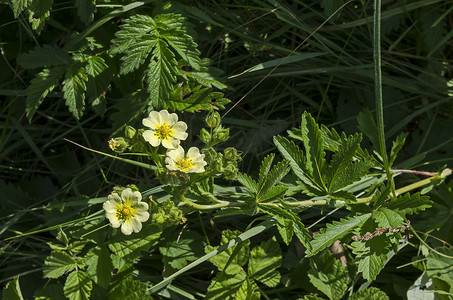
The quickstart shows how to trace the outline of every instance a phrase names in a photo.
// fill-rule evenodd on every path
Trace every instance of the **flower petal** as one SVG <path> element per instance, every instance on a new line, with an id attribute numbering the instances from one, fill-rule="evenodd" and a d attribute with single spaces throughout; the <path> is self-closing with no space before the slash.
<path id="1" fill-rule="evenodd" d="M 131 221 L 132 225 L 132 230 L 137 233 L 142 229 L 142 223 L 138 220 L 135 218 L 134 217 Z"/>
<path id="2" fill-rule="evenodd" d="M 108 200 L 103 203 L 103 209 L 104 209 L 106 213 L 116 213 L 117 209 L 117 206 L 121 205 L 121 202 L 118 202 L 114 200 Z"/>
<path id="3" fill-rule="evenodd" d="M 174 149 L 178 148 L 179 144 L 180 144 L 180 140 L 172 137 L 168 138 L 170 139 L 164 139 L 162 140 L 162 144 L 165 148 L 170 149 Z"/>
<path id="4" fill-rule="evenodd" d="M 125 189 L 124 189 L 121 195 L 121 196 L 123 200 L 124 201 L 128 200 L 134 202 L 132 203 L 136 203 L 142 200 L 141 192 L 137 191 L 132 192 L 131 188 L 127 188 Z"/>
<path id="5" fill-rule="evenodd" d="M 187 129 L 188 128 L 186 123 L 182 121 L 178 121 L 177 123 L 172 126 L 172 128 L 173 132 L 172 137 L 176 138 L 180 140 L 184 140 L 188 137 L 188 133 L 185 132 Z"/>
<path id="6" fill-rule="evenodd" d="M 145 140 L 146 141 L 150 143 L 153 147 L 156 147 L 160 145 L 161 141 L 161 139 L 160 139 L 156 136 L 155 131 L 151 130 L 145 130 L 142 135 Z"/>
<path id="7" fill-rule="evenodd" d="M 143 119 L 142 122 L 143 125 L 152 129 L 156 129 L 157 126 L 161 125 L 159 122 L 159 113 L 155 111 L 152 111 L 147 118 Z"/>
<path id="8" fill-rule="evenodd" d="M 133 226 L 132 219 L 127 221 L 122 224 L 121 229 L 122 233 L 126 235 L 130 235 L 133 231 Z"/>
<path id="9" fill-rule="evenodd" d="M 111 224 L 111 225 L 113 228 L 117 228 L 120 227 L 121 223 L 121 220 L 118 219 L 116 213 L 106 213 L 105 217 L 108 219 Z"/>

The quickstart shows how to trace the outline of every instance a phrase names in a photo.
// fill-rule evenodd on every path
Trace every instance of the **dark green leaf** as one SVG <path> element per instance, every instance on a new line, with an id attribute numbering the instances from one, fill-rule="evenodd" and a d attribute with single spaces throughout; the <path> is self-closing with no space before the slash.
<path id="1" fill-rule="evenodd" d="M 29 13 L 29 21 L 32 25 L 32 28 L 38 32 L 39 34 L 43 28 L 45 24 L 45 22 L 50 16 L 50 9 L 52 8 L 53 0 L 41 0 L 37 1 L 35 0 L 29 8 L 28 15 Z"/>
<path id="2" fill-rule="evenodd" d="M 411 215 L 420 211 L 424 211 L 426 209 L 431 207 L 433 202 L 429 200 L 429 196 L 422 196 L 418 193 L 414 194 L 406 193 L 405 195 L 399 196 L 395 199 L 389 201 L 383 204 L 383 206 L 389 209 L 397 212 L 402 215 L 406 215 L 407 214 Z"/>
<path id="3" fill-rule="evenodd" d="M 11 2 L 14 15 L 15 18 L 18 18 L 19 14 L 26 8 L 29 7 L 33 0 L 12 0 Z"/>
<path id="4" fill-rule="evenodd" d="M 65 283 L 64 288 L 64 292 L 65 296 L 69 298 L 69 300 L 86 300 L 90 299 L 90 296 L 92 288 L 92 282 L 86 274 L 82 271 L 73 271 L 68 277 Z"/>
<path id="5" fill-rule="evenodd" d="M 269 287 L 275 287 L 279 283 L 280 279 L 280 273 L 276 269 L 280 267 L 282 258 L 281 253 L 280 247 L 275 238 L 269 240 L 264 242 L 252 249 L 250 253 L 250 257 L 248 267 L 248 272 L 249 278 L 257 280 Z"/>
<path id="6" fill-rule="evenodd" d="M 96 283 L 104 288 L 108 288 L 112 274 L 113 269 L 113 265 L 110 256 L 110 252 L 106 247 L 102 245 L 103 246 L 97 246 L 93 248 L 88 252 L 86 257 L 87 259 L 86 263 L 88 267 L 86 271 L 88 276 Z"/>
<path id="7" fill-rule="evenodd" d="M 68 53 L 64 50 L 55 46 L 44 45 L 43 47 L 37 47 L 33 50 L 28 53 L 20 55 L 17 60 L 19 65 L 25 68 L 30 69 L 46 67 L 57 66 L 62 66 L 71 64 L 72 60 Z"/>
<path id="8" fill-rule="evenodd" d="M 256 181 L 251 178 L 251 177 L 244 173 L 238 173 L 237 176 L 237 180 L 253 194 L 256 194 L 257 192 L 258 187 Z"/>
<path id="9" fill-rule="evenodd" d="M 96 0 L 76 0 L 74 4 L 77 9 L 77 14 L 82 22 L 87 25 L 91 23 L 94 19 L 94 14 L 96 11 Z"/>
<path id="10" fill-rule="evenodd" d="M 22 300 L 24 299 L 22 295 L 20 286 L 19 281 L 19 277 L 15 277 L 13 280 L 7 283 L 2 292 L 2 299 L 7 300 Z"/>
<path id="11" fill-rule="evenodd" d="M 200 234 L 192 231 L 184 231 L 183 233 L 177 232 L 173 235 L 167 237 L 168 240 L 164 243 L 162 247 L 159 247 L 159 252 L 163 255 L 165 260 L 170 264 L 172 268 L 176 269 L 180 269 L 186 266 L 189 262 L 193 261 L 202 256 L 203 252 L 203 243 L 201 242 L 203 238 Z"/>
<path id="12" fill-rule="evenodd" d="M 369 139 L 374 146 L 374 147 L 378 148 L 379 146 L 378 140 L 376 123 L 375 122 L 372 114 L 370 110 L 366 109 L 364 111 L 360 112 L 358 117 L 357 120 L 359 125 L 358 126 L 359 130 L 363 132 Z"/>
<path id="13" fill-rule="evenodd" d="M 247 275 L 244 270 L 241 269 L 231 275 L 224 272 L 219 272 L 212 280 L 210 285 L 207 290 L 206 299 L 221 300 L 237 300 L 237 293 L 243 294 L 243 292 L 239 290 L 247 279 Z"/>
<path id="14" fill-rule="evenodd" d="M 399 151 L 400 151 L 404 144 L 407 136 L 409 134 L 405 133 L 401 133 L 403 134 L 398 135 L 396 140 L 394 141 L 393 142 L 390 154 L 389 161 L 389 166 L 390 168 L 393 164 L 396 158 Z"/>
<path id="15" fill-rule="evenodd" d="M 365 289 L 356 292 L 349 297 L 348 300 L 389 300 L 389 297 L 382 291 L 375 287 L 370 287 Z"/>
<path id="16" fill-rule="evenodd" d="M 118 300 L 122 299 L 133 300 L 152 300 L 153 298 L 147 294 L 147 286 L 145 283 L 138 280 L 134 280 L 130 275 L 126 277 L 121 279 L 119 283 L 111 289 L 107 300 Z"/>
<path id="17" fill-rule="evenodd" d="M 426 270 L 427 275 L 432 278 L 438 278 L 446 282 L 451 286 L 453 285 L 453 265 L 452 261 L 453 253 L 453 248 L 444 246 L 445 247 L 439 247 L 434 250 L 438 251 L 440 254 L 434 252 L 430 252 L 427 257 L 427 261 Z"/>
<path id="18" fill-rule="evenodd" d="M 373 218 L 376 222 L 380 228 L 386 228 L 391 227 L 395 228 L 404 224 L 404 221 L 400 214 L 387 208 L 383 207 L 373 213 Z"/>
<path id="19" fill-rule="evenodd" d="M 86 81 L 88 80 L 88 76 L 85 68 L 77 64 L 73 64 L 67 69 L 63 83 L 63 87 L 64 97 L 66 101 L 66 105 L 69 107 L 69 111 L 73 113 L 74 117 L 80 119 L 83 113 L 85 106 L 85 101 Z"/>
<path id="20" fill-rule="evenodd" d="M 50 256 L 46 258 L 43 268 L 43 273 L 45 278 L 57 278 L 61 276 L 65 273 L 70 271 L 76 268 L 77 264 L 76 260 L 66 253 L 61 251 L 52 251 Z"/>

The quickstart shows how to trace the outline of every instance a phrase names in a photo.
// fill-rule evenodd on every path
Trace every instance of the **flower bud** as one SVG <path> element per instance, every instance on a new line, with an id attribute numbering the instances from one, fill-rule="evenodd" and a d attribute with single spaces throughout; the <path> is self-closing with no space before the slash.
<path id="1" fill-rule="evenodd" d="M 212 162 L 217 157 L 217 153 L 211 146 L 210 148 L 204 149 L 203 148 L 202 154 L 206 155 L 205 156 L 204 159 L 208 164 Z"/>
<path id="2" fill-rule="evenodd" d="M 223 142 L 227 140 L 228 140 L 229 136 L 229 129 L 221 128 L 223 127 L 219 126 L 219 129 L 215 131 L 215 139 L 219 141 Z"/>
<path id="3" fill-rule="evenodd" d="M 238 161 L 240 158 L 236 149 L 232 147 L 230 147 L 224 150 L 224 156 L 227 161 L 234 162 Z"/>
<path id="4" fill-rule="evenodd" d="M 202 128 L 200 132 L 199 138 L 201 139 L 203 143 L 208 144 L 211 140 L 211 134 L 204 128 Z"/>
<path id="5" fill-rule="evenodd" d="M 113 151 L 118 152 L 116 153 L 121 153 L 126 149 L 128 145 L 124 138 L 120 137 L 116 137 L 118 138 L 113 138 L 109 140 L 108 145 L 109 143 L 109 148 Z"/>
<path id="6" fill-rule="evenodd" d="M 229 164 L 225 169 L 224 167 L 223 173 L 226 179 L 234 179 L 236 176 L 238 171 L 237 167 L 231 164 Z"/>
<path id="7" fill-rule="evenodd" d="M 209 127 L 214 128 L 220 125 L 221 118 L 219 113 L 215 111 L 212 111 L 206 118 L 206 122 Z"/>
<path id="8" fill-rule="evenodd" d="M 129 139 L 133 139 L 136 134 L 136 129 L 131 126 L 127 125 L 126 124 L 125 131 L 125 137 Z"/>

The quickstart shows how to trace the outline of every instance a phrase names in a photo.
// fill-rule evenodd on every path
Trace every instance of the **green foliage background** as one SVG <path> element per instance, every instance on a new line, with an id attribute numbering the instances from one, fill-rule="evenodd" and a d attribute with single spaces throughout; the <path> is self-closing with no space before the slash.
<path id="1" fill-rule="evenodd" d="M 336 241 L 382 228 L 402 226 L 407 216 L 429 246 L 450 257 L 453 239 L 452 209 L 453 195 L 451 179 L 436 187 L 430 185 L 413 196 L 403 196 L 387 203 L 375 193 L 375 207 L 358 206 L 350 211 L 333 206 L 304 208 L 299 211 L 276 209 L 265 204 L 290 194 L 294 201 L 304 201 L 289 185 L 297 179 L 303 191 L 312 196 L 334 196 L 347 203 L 354 192 L 341 189 L 373 171 L 373 146 L 378 144 L 371 115 L 375 113 L 374 93 L 372 1 L 321 0 L 317 1 L 176 1 L 78 0 L 72 1 L 4 0 L 0 2 L 0 98 L 1 133 L 0 138 L 0 281 L 5 299 L 124 299 L 168 298 L 173 299 L 226 298 L 241 299 L 307 299 L 363 299 L 373 297 L 408 298 L 426 294 L 425 289 L 438 292 L 429 299 L 451 299 L 453 278 L 450 259 L 432 251 L 415 238 L 395 249 L 385 240 L 356 241 L 343 249 L 349 263 L 346 269 L 324 249 Z M 150 170 L 80 149 L 69 140 L 109 154 L 107 140 L 122 133 L 127 125 L 138 127 L 149 111 L 167 108 L 189 124 L 189 141 L 195 146 L 202 146 L 197 136 L 209 111 L 220 110 L 223 126 L 229 128 L 231 138 L 218 148 L 236 147 L 242 154 L 237 180 L 220 179 L 222 194 L 259 203 L 244 216 L 228 210 L 200 213 L 185 209 L 187 224 L 160 228 L 148 225 L 138 234 L 127 237 L 118 232 L 94 231 L 105 223 L 100 207 L 114 186 L 136 185 L 144 195 L 163 201 L 169 197 Z M 438 172 L 453 160 L 452 51 L 452 2 L 439 0 L 401 0 L 382 4 L 382 66 L 385 136 L 393 168 Z M 250 229 L 252 237 L 173 279 L 167 289 L 151 289 L 155 284 Z M 263 215 L 251 216 L 256 210 L 276 218 L 268 232 L 253 226 Z M 398 188 L 419 180 L 418 174 L 399 174 L 395 179 Z M 306 136 L 300 131 L 301 123 L 311 128 Z M 136 156 L 135 161 L 149 163 L 148 158 Z M 320 231 L 313 240 L 309 234 Z M 434 272 L 440 266 L 445 272 Z M 364 132 L 363 140 L 356 132 Z"/>

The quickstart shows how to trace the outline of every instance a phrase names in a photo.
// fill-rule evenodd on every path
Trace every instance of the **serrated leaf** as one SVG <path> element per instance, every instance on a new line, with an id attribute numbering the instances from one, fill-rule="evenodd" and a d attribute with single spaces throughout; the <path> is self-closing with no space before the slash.
<path id="1" fill-rule="evenodd" d="M 247 263 L 249 256 L 249 247 L 251 241 L 247 240 L 242 243 L 234 246 L 224 251 L 209 259 L 219 270 L 227 274 L 235 274 L 243 270 L 242 267 Z M 239 236 L 240 232 L 238 231 L 224 230 L 222 232 L 222 236 L 220 245 L 225 244 Z M 218 248 L 219 247 L 207 246 L 205 248 L 205 252 L 209 253 Z M 236 250 L 237 247 L 240 250 Z"/>
<path id="2" fill-rule="evenodd" d="M 91 249 L 87 254 L 86 259 L 87 269 L 86 271 L 88 276 L 96 283 L 104 288 L 108 288 L 112 274 L 113 269 L 113 265 L 110 256 L 110 252 L 105 246 L 101 245 Z"/>
<path id="3" fill-rule="evenodd" d="M 183 87 L 178 88 L 173 90 L 165 106 L 171 110 L 185 111 L 190 112 L 195 112 L 201 110 L 212 110 L 213 106 L 219 109 L 224 109 L 226 104 L 227 104 L 231 101 L 226 98 L 223 98 L 224 94 L 220 92 L 214 92 L 209 88 L 203 88 L 200 85 L 188 90 L 189 96 L 185 97 L 184 98 Z"/>
<path id="4" fill-rule="evenodd" d="M 355 162 L 348 165 L 344 170 L 337 178 L 337 179 L 333 184 L 331 188 L 334 191 L 338 190 L 359 180 L 368 173 L 368 169 L 369 170 L 373 163 L 371 160 L 360 160 Z"/>
<path id="5" fill-rule="evenodd" d="M 258 187 L 256 181 L 251 178 L 251 177 L 244 173 L 238 173 L 237 176 L 237 180 L 253 194 L 256 194 L 257 192 Z"/>
<path id="6" fill-rule="evenodd" d="M 64 74 L 64 69 L 60 68 L 55 68 L 51 70 L 45 69 L 41 72 L 37 74 L 35 78 L 31 80 L 31 83 L 27 92 L 26 105 L 26 113 L 29 120 L 31 119 L 37 110 L 48 94 L 54 89 L 60 78 Z"/>
<path id="7" fill-rule="evenodd" d="M 31 6 L 29 7 L 28 11 L 29 17 L 29 21 L 32 25 L 33 30 L 34 28 L 39 34 L 43 28 L 45 24 L 45 22 L 50 16 L 50 9 L 52 8 L 53 0 L 41 0 L 39 1 L 33 1 Z"/>
<path id="8" fill-rule="evenodd" d="M 287 246 L 291 241 L 294 233 L 293 226 L 294 228 L 293 222 L 292 220 L 280 218 L 279 220 L 278 218 L 277 228 L 280 234 L 280 235 Z"/>
<path id="9" fill-rule="evenodd" d="M 274 143 L 277 147 L 279 151 L 285 159 L 289 161 L 291 168 L 294 173 L 307 187 L 312 189 L 314 192 L 318 191 L 323 194 L 322 188 L 318 185 L 310 175 L 308 170 L 305 165 L 304 155 L 301 149 L 292 142 L 283 137 L 278 136 L 274 136 Z"/>
<path id="10" fill-rule="evenodd" d="M 267 202 L 272 201 L 276 199 L 280 198 L 285 194 L 288 189 L 288 187 L 282 186 L 275 186 L 269 189 L 259 198 L 259 202 Z"/>
<path id="11" fill-rule="evenodd" d="M 384 263 L 387 258 L 387 254 L 391 245 L 389 239 L 384 235 L 380 235 L 382 236 L 377 236 L 367 241 L 357 241 L 352 243 L 353 248 L 353 253 L 356 254 L 356 263 L 358 266 L 358 271 L 362 273 L 364 279 L 369 281 L 374 280 L 384 266 Z M 367 224 L 362 228 L 360 233 L 363 234 L 370 229 L 369 226 L 375 227 L 374 222 L 368 222 L 368 226 Z"/>
<path id="12" fill-rule="evenodd" d="M 168 240 L 159 249 L 160 253 L 164 256 L 165 260 L 175 269 L 180 269 L 186 266 L 189 262 L 193 261 L 202 256 L 203 252 L 203 243 L 199 242 L 204 238 L 196 232 L 190 231 L 186 231 L 181 234 L 177 231 L 175 235 L 168 236 Z"/>
<path id="13" fill-rule="evenodd" d="M 212 280 L 210 285 L 207 290 L 206 299 L 210 299 L 215 300 L 219 299 L 224 300 L 236 300 L 236 294 L 241 287 L 247 276 L 244 270 L 240 269 L 235 273 L 231 275 L 224 272 L 219 272 Z"/>
<path id="14" fill-rule="evenodd" d="M 90 296 L 92 288 L 92 282 L 86 274 L 85 272 L 81 271 L 73 271 L 68 277 L 65 283 L 64 288 L 64 292 L 65 296 L 69 298 L 69 300 L 86 300 L 90 299 Z"/>
<path id="15" fill-rule="evenodd" d="M 80 18 L 80 19 L 85 25 L 89 25 L 94 19 L 94 14 L 96 11 L 96 0 L 76 0 L 74 4 L 77 9 L 77 14 Z"/>
<path id="16" fill-rule="evenodd" d="M 388 198 L 390 193 L 390 186 L 389 184 L 376 191 L 375 195 L 373 195 L 373 200 L 372 198 L 373 203 L 373 207 L 376 208 L 380 207 Z"/>
<path id="17" fill-rule="evenodd" d="M 200 84 L 207 87 L 215 87 L 221 90 L 225 89 L 227 86 L 213 77 L 209 71 L 204 72 L 200 71 L 198 72 L 185 72 L 184 75 Z"/>
<path id="18" fill-rule="evenodd" d="M 382 291 L 375 287 L 370 287 L 365 289 L 356 292 L 349 297 L 348 300 L 389 300 L 389 297 Z"/>
<path id="19" fill-rule="evenodd" d="M 85 68 L 78 64 L 72 64 L 67 70 L 65 74 L 65 79 L 63 82 L 63 89 L 64 94 L 65 102 L 68 107 L 70 112 L 78 119 L 80 119 L 83 113 L 85 106 L 85 101 L 86 81 L 88 80 L 88 76 Z"/>
<path id="20" fill-rule="evenodd" d="M 99 75 L 103 72 L 108 68 L 108 66 L 103 58 L 99 56 L 90 56 L 87 60 L 87 64 L 85 68 L 89 76 L 95 77 Z"/>
<path id="21" fill-rule="evenodd" d="M 426 209 L 431 207 L 433 202 L 429 200 L 429 196 L 422 196 L 418 193 L 414 194 L 407 193 L 402 196 L 399 196 L 395 199 L 389 201 L 383 204 L 383 206 L 389 209 L 397 212 L 402 215 L 406 215 L 407 214 L 411 215 L 420 211 L 424 211 Z"/>
<path id="22" fill-rule="evenodd" d="M 47 285 L 46 285 L 41 289 L 37 291 L 34 295 L 34 300 L 50 300 L 61 299 L 65 299 L 65 297 L 63 291 L 63 286 L 60 282 L 54 282 Z"/>
<path id="23" fill-rule="evenodd" d="M 76 260 L 66 253 L 61 251 L 52 251 L 50 256 L 46 258 L 43 268 L 43 273 L 45 278 L 57 278 L 61 276 L 65 273 L 70 271 L 76 268 L 77 264 Z"/>
<path id="24" fill-rule="evenodd" d="M 341 145 L 345 138 L 343 135 L 343 137 L 339 135 L 337 131 L 333 128 L 328 129 L 325 125 L 321 125 L 320 129 L 321 131 L 322 139 L 324 144 L 324 148 L 327 150 L 334 152 L 338 151 L 338 149 Z M 301 136 L 300 139 L 302 140 Z"/>
<path id="25" fill-rule="evenodd" d="M 173 87 L 173 83 L 176 82 L 176 61 L 173 52 L 171 52 L 166 43 L 162 41 L 158 41 L 155 46 L 153 57 L 150 61 L 147 76 L 148 90 L 150 93 L 150 100 L 154 108 L 163 106 L 161 102 L 167 100 L 169 93 Z"/>
<path id="26" fill-rule="evenodd" d="M 280 274 L 276 269 L 280 267 L 282 258 L 281 251 L 279 245 L 274 237 L 262 243 L 258 246 L 254 247 L 250 253 L 250 257 L 248 267 L 248 272 L 249 278 L 257 280 L 269 287 L 275 287 L 279 283 L 280 279 Z"/>
<path id="27" fill-rule="evenodd" d="M 259 175 L 258 186 L 260 190 L 263 185 L 263 183 L 267 176 L 271 168 L 273 160 L 274 160 L 275 154 L 273 154 L 273 153 L 268 155 L 262 160 L 259 172 Z"/>
<path id="28" fill-rule="evenodd" d="M 18 64 L 24 68 L 30 69 L 55 66 L 62 66 L 71 64 L 72 60 L 68 53 L 63 49 L 57 47 L 55 46 L 45 45 L 42 47 L 37 47 L 29 52 L 25 54 L 20 55 L 17 60 Z"/>
<path id="29" fill-rule="evenodd" d="M 373 213 L 373 218 L 376 222 L 380 228 L 386 228 L 391 227 L 395 228 L 404 224 L 404 221 L 400 214 L 389 209 L 384 207 L 383 207 Z"/>
<path id="30" fill-rule="evenodd" d="M 300 241 L 306 248 L 308 251 L 311 250 L 311 242 L 310 244 L 311 237 L 304 225 L 300 220 L 298 215 L 289 210 L 285 210 L 279 207 L 270 205 L 258 204 L 258 208 L 265 213 L 276 217 L 277 221 L 283 226 L 287 226 L 286 221 L 283 220 L 291 220 L 292 230 L 296 235 Z M 289 234 L 289 231 L 286 231 L 285 234 Z M 289 237 L 284 237 L 287 239 Z"/>
<path id="31" fill-rule="evenodd" d="M 341 239 L 361 224 L 371 217 L 371 213 L 360 215 L 350 217 L 346 219 L 342 219 L 339 221 L 335 221 L 331 224 L 327 224 L 325 229 L 321 229 L 320 233 L 315 235 L 311 243 L 312 249 L 308 254 L 310 256 L 314 255 L 326 248 L 330 246 L 337 240 Z"/>
<path id="32" fill-rule="evenodd" d="M 272 192 L 269 197 L 264 197 L 264 194 L 268 193 L 272 187 L 273 188 L 289 171 L 288 163 L 285 159 L 275 165 L 270 172 L 265 174 L 258 182 L 258 190 L 257 197 L 260 202 L 266 201 L 266 198 L 270 199 L 272 195 Z"/>
<path id="33" fill-rule="evenodd" d="M 344 174 L 349 164 L 351 164 L 354 156 L 356 152 L 359 147 L 361 140 L 361 136 L 357 134 L 350 136 L 346 139 L 342 139 L 341 143 L 338 147 L 337 151 L 335 152 L 327 170 L 326 177 L 326 183 L 329 191 L 332 192 L 336 190 L 332 188 L 334 187 L 342 186 L 337 183 L 339 181 L 344 181 L 340 178 L 345 175 Z"/>
<path id="34" fill-rule="evenodd" d="M 391 150 L 389 158 L 389 166 L 390 168 L 393 164 L 396 158 L 398 153 L 404 145 L 406 138 L 408 134 L 407 133 L 403 133 L 399 135 L 398 135 L 395 141 L 393 141 Z"/>
<path id="35" fill-rule="evenodd" d="M 259 300 L 261 297 L 258 286 L 257 286 L 253 280 L 246 279 L 242 284 L 241 286 L 235 295 L 235 299 L 240 300 Z"/>
<path id="36" fill-rule="evenodd" d="M 313 176 L 314 180 L 319 186 L 322 190 L 326 190 L 323 177 L 324 174 L 325 160 L 324 158 L 325 154 L 323 146 L 323 141 L 321 131 L 318 125 L 312 116 L 309 113 L 305 112 L 302 116 L 301 133 L 302 138 L 305 149 L 306 159 L 306 167 L 309 173 Z"/>
<path id="37" fill-rule="evenodd" d="M 347 268 L 342 265 L 340 261 L 334 258 L 331 252 L 325 250 L 324 252 L 310 259 L 310 268 L 308 271 L 308 277 L 313 285 L 330 299 L 341 299 L 347 290 L 350 279 Z"/>
<path id="38" fill-rule="evenodd" d="M 126 277 L 121 279 L 118 284 L 111 289 L 109 293 L 108 300 L 118 300 L 122 299 L 133 300 L 152 300 L 153 298 L 147 294 L 147 286 L 145 283 L 138 280 L 134 280 L 130 275 Z"/>
<path id="39" fill-rule="evenodd" d="M 7 300 L 24 300 L 24 299 L 22 295 L 20 286 L 19 282 L 19 278 L 18 276 L 13 278 L 13 280 L 8 282 L 2 291 L 2 299 Z"/>
<path id="40" fill-rule="evenodd" d="M 14 17 L 17 19 L 20 13 L 26 8 L 30 6 L 33 1 L 34 0 L 13 0 L 12 2 L 11 0 L 12 8 L 14 13 Z"/>
<path id="41" fill-rule="evenodd" d="M 376 277 L 384 266 L 384 261 L 386 260 L 387 256 L 384 254 L 379 255 L 374 253 L 368 255 L 360 257 L 360 258 L 357 263 L 358 263 L 358 271 L 362 273 L 364 279 L 371 281 L 376 279 Z"/>

